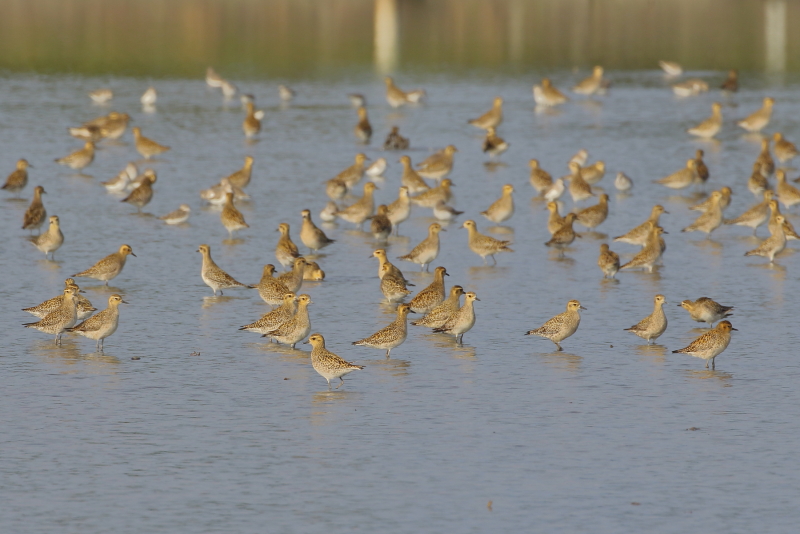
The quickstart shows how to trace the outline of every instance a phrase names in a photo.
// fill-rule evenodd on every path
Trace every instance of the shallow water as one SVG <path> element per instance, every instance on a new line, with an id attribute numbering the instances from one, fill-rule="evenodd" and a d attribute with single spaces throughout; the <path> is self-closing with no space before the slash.
<path id="1" fill-rule="evenodd" d="M 778 101 L 770 130 L 797 141 L 798 80 L 746 79 L 739 95 L 675 99 L 659 72 L 609 73 L 615 84 L 607 97 L 574 100 L 559 111 L 535 112 L 528 77 L 465 78 L 397 76 L 402 87 L 426 87 L 429 104 L 396 112 L 384 104 L 380 79 L 296 83 L 297 101 L 281 108 L 274 82 L 241 83 L 267 111 L 263 133 L 254 144 L 241 139 L 241 109 L 205 87 L 201 79 L 160 81 L 157 113 L 141 113 L 138 100 L 147 80 L 5 75 L 0 100 L 0 142 L 4 174 L 23 156 L 33 164 L 26 200 L 35 184 L 45 185 L 47 212 L 59 215 L 67 241 L 53 261 L 44 261 L 18 228 L 27 203 L 0 199 L 3 348 L 0 359 L 2 476 L 0 527 L 4 532 L 413 532 L 562 531 L 633 532 L 788 531 L 800 518 L 794 497 L 800 488 L 794 445 L 800 435 L 796 323 L 791 295 L 798 291 L 793 243 L 773 267 L 742 254 L 757 244 L 745 228 L 722 227 L 711 238 L 679 231 L 693 219 L 686 198 L 649 183 L 680 168 L 698 147 L 705 149 L 712 177 L 706 191 L 728 184 L 735 190 L 729 217 L 755 202 L 745 185 L 759 142 L 739 132 L 731 122 L 757 108 L 767 93 Z M 517 212 L 503 231 L 516 250 L 488 268 L 466 248 L 466 230 L 448 226 L 437 262 L 452 274 L 446 281 L 478 292 L 477 323 L 460 348 L 451 338 L 415 328 L 388 361 L 380 351 L 349 345 L 392 321 L 393 309 L 381 302 L 371 237 L 343 224 L 327 233 L 338 241 L 318 259 L 328 278 L 302 288 L 312 296 L 312 329 L 325 335 L 329 349 L 367 368 L 348 376 L 345 387 L 331 392 L 309 364 L 307 345 L 293 351 L 236 329 L 268 310 L 254 291 L 230 291 L 215 299 L 200 278 L 199 243 L 209 243 L 217 263 L 242 282 L 257 283 L 264 263 L 273 263 L 278 223 L 290 222 L 296 242 L 303 207 L 317 215 L 326 202 L 322 183 L 348 165 L 361 148 L 353 143 L 354 112 L 343 95 L 356 91 L 367 94 L 375 137 L 366 154 L 391 161 L 377 200 L 391 202 L 399 185 L 399 155 L 376 148 L 394 123 L 411 139 L 414 162 L 450 142 L 459 148 L 454 174 L 456 205 L 484 231 L 490 224 L 479 215 L 507 183 L 515 184 Z M 613 238 L 647 218 L 653 203 L 664 203 L 667 247 L 663 265 L 655 273 L 623 272 L 616 281 L 602 280 L 596 262 L 601 236 L 586 234 L 560 259 L 547 248 L 546 212 L 528 184 L 527 159 L 536 156 L 553 175 L 566 174 L 566 161 L 581 147 L 608 164 L 602 186 L 611 196 L 611 215 L 597 231 Z M 155 198 L 144 212 L 161 216 L 186 201 L 194 210 L 188 225 L 167 227 L 151 216 L 141 216 L 99 185 L 137 157 L 129 133 L 117 144 L 105 144 L 81 177 L 51 161 L 81 146 L 64 129 L 111 110 L 128 111 L 145 134 L 174 148 L 151 166 L 158 172 Z M 119 248 L 128 242 L 137 255 L 108 289 L 89 279 L 78 280 L 99 310 L 112 291 L 125 295 L 120 328 L 98 355 L 91 340 L 69 336 L 58 349 L 49 336 L 18 326 L 31 318 L 20 310 L 58 294 L 65 278 Z M 739 330 L 712 372 L 700 360 L 672 353 L 702 332 L 676 303 L 706 295 L 737 308 L 731 322 Z M 255 156 L 250 202 L 239 205 L 251 226 L 231 244 L 215 210 L 202 206 L 197 193 L 239 167 L 246 154 Z M 506 98 L 506 120 L 500 132 L 513 146 L 490 168 L 480 150 L 481 134 L 465 122 L 486 110 L 495 94 Z M 586 305 L 580 329 L 557 354 L 549 341 L 522 335 L 562 310 L 571 297 Z M 669 328 L 653 347 L 623 330 L 651 312 L 655 293 L 666 294 Z M 682 131 L 707 114 L 715 99 L 722 99 L 727 124 L 718 142 L 695 142 Z M 389 257 L 404 255 L 426 234 L 430 211 L 417 209 L 390 244 Z M 107 84 L 118 93 L 110 107 L 91 106 L 84 92 Z M 619 170 L 635 179 L 632 195 L 617 195 L 611 181 Z M 398 262 L 419 290 L 432 278 Z M 580 76 L 562 71 L 552 78 L 565 88 Z M 625 260 L 635 247 L 613 244 Z M 697 72 L 717 83 L 718 74 Z"/>

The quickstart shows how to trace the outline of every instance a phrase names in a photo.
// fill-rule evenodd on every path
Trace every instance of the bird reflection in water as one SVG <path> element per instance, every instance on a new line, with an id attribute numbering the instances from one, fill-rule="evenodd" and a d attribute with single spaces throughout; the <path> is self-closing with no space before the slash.
<path id="1" fill-rule="evenodd" d="M 468 274 L 471 280 L 488 280 L 501 279 L 510 276 L 511 270 L 509 266 L 483 265 L 478 266 L 472 266 L 468 268 Z"/>
<path id="2" fill-rule="evenodd" d="M 689 370 L 684 372 L 688 378 L 699 380 L 707 380 L 720 383 L 724 387 L 732 387 L 732 382 L 733 377 L 732 373 L 723 371 L 702 369 L 700 370 Z"/>
<path id="3" fill-rule="evenodd" d="M 643 357 L 641 359 L 651 360 L 658 363 L 664 363 L 666 360 L 668 352 L 667 347 L 656 343 L 652 344 L 641 344 L 635 346 L 636 353 Z"/>
<path id="4" fill-rule="evenodd" d="M 230 302 L 237 300 L 243 300 L 245 297 L 240 297 L 221 295 L 216 296 L 211 296 L 203 297 L 203 301 L 202 308 L 207 309 L 219 304 Z"/>
<path id="5" fill-rule="evenodd" d="M 535 353 L 544 363 L 553 368 L 562 371 L 578 372 L 580 369 L 583 357 L 574 354 L 563 352 L 554 351 L 549 353 Z"/>

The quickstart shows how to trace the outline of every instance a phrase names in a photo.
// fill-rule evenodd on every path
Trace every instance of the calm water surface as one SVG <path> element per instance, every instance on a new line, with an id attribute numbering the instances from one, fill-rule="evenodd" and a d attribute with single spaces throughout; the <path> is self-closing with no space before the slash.
<path id="1" fill-rule="evenodd" d="M 205 87 L 200 78 L 160 81 L 157 113 L 141 113 L 138 98 L 149 82 L 145 79 L 4 75 L 0 95 L 0 161 L 6 174 L 21 156 L 32 162 L 31 185 L 44 184 L 48 213 L 60 215 L 66 242 L 53 261 L 44 261 L 19 228 L 27 202 L 0 200 L 0 254 L 3 342 L 0 379 L 1 530 L 5 532 L 522 532 L 788 532 L 798 523 L 798 384 L 795 244 L 770 269 L 763 259 L 742 256 L 758 242 L 743 228 L 725 227 L 712 236 L 679 233 L 693 218 L 687 206 L 701 195 L 676 195 L 649 182 L 681 168 L 697 147 L 705 149 L 712 176 L 707 190 L 729 184 L 735 191 L 728 216 L 742 211 L 755 201 L 744 185 L 760 145 L 731 125 L 771 94 L 778 102 L 770 129 L 799 140 L 800 80 L 747 79 L 740 94 L 676 100 L 657 72 L 610 73 L 616 83 L 608 97 L 575 101 L 554 112 L 535 113 L 530 92 L 533 77 L 462 78 L 398 76 L 402 86 L 428 88 L 429 105 L 395 112 L 384 103 L 380 79 L 296 82 L 297 98 L 290 107 L 278 106 L 276 81 L 241 83 L 267 110 L 263 133 L 255 144 L 242 141 L 240 108 Z M 296 241 L 302 208 L 318 213 L 326 201 L 322 183 L 352 162 L 354 113 L 344 95 L 356 91 L 366 93 L 378 142 L 395 123 L 411 138 L 414 162 L 450 142 L 457 146 L 455 204 L 484 230 L 490 225 L 479 215 L 507 182 L 516 185 L 517 212 L 502 231 L 517 252 L 500 256 L 496 267 L 487 267 L 466 248 L 466 230 L 448 226 L 439 260 L 455 282 L 478 293 L 477 323 L 460 348 L 448 337 L 415 328 L 388 361 L 380 351 L 349 345 L 392 321 L 393 310 L 381 302 L 371 237 L 344 224 L 327 232 L 338 241 L 319 258 L 327 280 L 303 286 L 312 298 L 312 329 L 325 335 L 330 350 L 367 367 L 333 393 L 309 365 L 309 352 L 270 344 L 236 328 L 257 319 L 267 308 L 254 291 L 230 291 L 215 299 L 200 278 L 199 243 L 209 243 L 215 260 L 237 279 L 254 284 L 273 255 L 279 222 L 290 222 Z M 99 185 L 137 157 L 129 133 L 117 144 L 104 144 L 83 177 L 52 162 L 81 145 L 66 135 L 66 128 L 112 110 L 128 111 L 147 135 L 174 148 L 152 166 L 158 173 L 155 198 L 145 211 L 160 216 L 186 201 L 194 210 L 188 226 L 167 227 L 151 216 L 140 216 Z M 547 212 L 528 184 L 527 159 L 536 156 L 553 175 L 566 174 L 566 161 L 580 147 L 608 163 L 604 188 L 611 194 L 611 214 L 595 235 L 588 233 L 560 259 L 545 247 Z M 49 336 L 20 327 L 30 316 L 18 310 L 59 294 L 64 279 L 126 243 L 137 253 L 109 288 L 81 279 L 88 296 L 100 310 L 112 291 L 125 295 L 120 328 L 99 355 L 90 340 L 68 336 L 58 349 Z M 595 263 L 600 243 L 643 221 L 658 201 L 671 212 L 661 219 L 668 233 L 664 265 L 653 274 L 624 272 L 617 281 L 603 281 Z M 673 354 L 701 332 L 676 303 L 706 295 L 736 307 L 734 341 L 711 372 L 696 358 Z M 202 206 L 197 192 L 238 168 L 247 154 L 256 157 L 249 202 L 240 205 L 251 227 L 231 244 L 215 210 Z M 506 120 L 500 132 L 513 144 L 499 166 L 486 167 L 479 133 L 465 122 L 486 110 L 495 94 L 506 98 Z M 578 332 L 557 354 L 549 341 L 522 335 L 562 310 L 571 297 L 588 307 Z M 670 328 L 654 347 L 622 330 L 650 313 L 655 293 L 665 293 Z M 682 131 L 708 113 L 714 99 L 722 99 L 727 125 L 718 142 L 694 142 Z M 389 257 L 401 256 L 426 235 L 430 211 L 418 209 L 389 245 Z M 387 203 L 397 196 L 400 154 L 385 154 L 373 144 L 366 154 L 391 161 L 377 199 Z M 92 106 L 84 93 L 107 84 L 118 94 L 110 107 Z M 637 181 L 631 196 L 619 196 L 610 184 L 618 170 Z M 422 289 L 432 278 L 403 263 L 406 275 Z M 581 75 L 561 71 L 553 79 L 566 87 Z M 635 247 L 616 243 L 613 248 L 629 259 Z"/>

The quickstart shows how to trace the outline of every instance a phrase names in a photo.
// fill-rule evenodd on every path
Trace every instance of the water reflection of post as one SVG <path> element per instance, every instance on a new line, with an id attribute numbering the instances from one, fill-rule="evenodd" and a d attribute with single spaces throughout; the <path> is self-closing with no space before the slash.
<path id="1" fill-rule="evenodd" d="M 374 31 L 374 60 L 376 69 L 381 75 L 390 73 L 396 68 L 399 57 L 399 37 L 398 0 L 375 0 Z"/>
<path id="2" fill-rule="evenodd" d="M 765 32 L 766 70 L 769 72 L 784 72 L 786 67 L 786 0 L 768 0 L 764 3 L 765 15 Z"/>

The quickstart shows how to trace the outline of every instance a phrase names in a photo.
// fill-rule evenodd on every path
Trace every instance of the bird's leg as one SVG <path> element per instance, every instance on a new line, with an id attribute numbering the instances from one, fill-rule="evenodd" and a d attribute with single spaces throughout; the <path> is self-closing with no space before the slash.
<path id="1" fill-rule="evenodd" d="M 493 265 L 497 265 L 497 262 L 495 257 L 493 256 L 495 255 L 491 255 L 491 257 L 493 260 Z"/>
<path id="2" fill-rule="evenodd" d="M 706 365 L 705 368 L 708 369 L 709 365 L 708 366 L 708 361 L 706 361 Z"/>
<path id="3" fill-rule="evenodd" d="M 716 357 L 712 358 L 712 370 L 715 369 L 715 358 Z"/>
<path id="4" fill-rule="evenodd" d="M 330 381 L 331 380 L 327 379 L 328 381 L 329 391 L 331 391 L 331 386 Z"/>
<path id="5" fill-rule="evenodd" d="M 554 341 L 554 343 L 555 343 L 557 347 L 557 351 L 563 351 L 563 350 L 559 343 Z"/>
<path id="6" fill-rule="evenodd" d="M 342 386 L 343 384 L 344 386 L 344 381 L 342 377 L 340 377 L 340 384 L 334 389 L 340 389 L 338 388 Z"/>
<path id="7" fill-rule="evenodd" d="M 390 353 L 391 349 L 388 349 L 386 353 L 386 358 L 389 359 L 390 357 Z"/>

